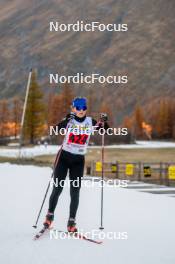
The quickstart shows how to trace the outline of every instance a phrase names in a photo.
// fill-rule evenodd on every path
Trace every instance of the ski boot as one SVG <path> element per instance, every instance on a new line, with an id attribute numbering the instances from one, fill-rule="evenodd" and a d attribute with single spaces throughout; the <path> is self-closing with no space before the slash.
<path id="1" fill-rule="evenodd" d="M 48 228 L 48 230 L 51 226 L 54 219 L 54 214 L 49 212 L 48 212 L 46 216 L 46 218 L 43 224 L 45 228 Z"/>
<path id="2" fill-rule="evenodd" d="M 71 218 L 68 220 L 67 227 L 68 232 L 75 233 L 79 232 L 78 231 L 77 227 L 76 226 L 75 219 Z"/>

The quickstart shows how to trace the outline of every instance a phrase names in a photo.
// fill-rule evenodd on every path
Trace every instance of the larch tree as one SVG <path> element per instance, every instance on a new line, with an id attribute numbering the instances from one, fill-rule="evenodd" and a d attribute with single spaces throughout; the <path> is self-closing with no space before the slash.
<path id="1" fill-rule="evenodd" d="M 15 138 L 16 138 L 19 132 L 20 127 L 20 123 L 22 114 L 21 99 L 20 101 L 19 97 L 14 97 L 12 101 L 11 117 L 12 124 L 13 122 L 14 124 L 14 129 L 13 134 Z"/>
<path id="2" fill-rule="evenodd" d="M 141 138 L 143 135 L 143 130 L 142 126 L 144 119 L 143 111 L 142 110 L 141 106 L 137 105 L 135 109 L 134 114 L 135 135 L 137 138 Z"/>
<path id="3" fill-rule="evenodd" d="M 9 115 L 9 106 L 7 100 L 4 100 L 0 101 L 0 137 L 4 137 L 8 135 L 8 125 L 7 127 L 9 120 L 10 122 Z"/>

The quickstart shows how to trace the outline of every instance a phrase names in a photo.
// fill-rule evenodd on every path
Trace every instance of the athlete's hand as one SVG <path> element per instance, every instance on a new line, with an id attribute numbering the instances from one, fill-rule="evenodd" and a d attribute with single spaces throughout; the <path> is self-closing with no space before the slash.
<path id="1" fill-rule="evenodd" d="M 72 112 L 68 114 L 67 113 L 66 120 L 69 121 L 75 118 L 76 115 Z"/>
<path id="2" fill-rule="evenodd" d="M 101 113 L 100 116 L 100 121 L 102 122 L 106 122 L 108 119 L 108 117 L 106 113 Z"/>

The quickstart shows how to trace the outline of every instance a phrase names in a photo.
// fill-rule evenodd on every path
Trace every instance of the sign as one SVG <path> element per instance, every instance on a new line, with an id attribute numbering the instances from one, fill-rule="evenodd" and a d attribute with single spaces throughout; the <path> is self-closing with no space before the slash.
<path id="1" fill-rule="evenodd" d="M 151 177 L 151 167 L 149 166 L 144 166 L 144 177 Z"/>
<path id="2" fill-rule="evenodd" d="M 96 172 L 101 172 L 102 170 L 102 163 L 100 162 L 96 162 Z"/>
<path id="3" fill-rule="evenodd" d="M 132 176 L 134 173 L 134 165 L 132 164 L 126 164 L 126 168 L 125 173 L 127 176 Z"/>
<path id="4" fill-rule="evenodd" d="M 117 165 L 114 163 L 112 163 L 111 166 L 111 172 L 113 173 L 117 172 Z"/>
<path id="5" fill-rule="evenodd" d="M 169 166 L 168 171 L 168 176 L 170 180 L 175 180 L 175 166 Z"/>

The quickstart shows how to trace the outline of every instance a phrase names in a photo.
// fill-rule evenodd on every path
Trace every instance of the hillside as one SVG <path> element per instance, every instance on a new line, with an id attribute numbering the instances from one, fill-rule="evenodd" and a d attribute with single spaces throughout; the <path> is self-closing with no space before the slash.
<path id="1" fill-rule="evenodd" d="M 48 77 L 49 73 L 56 72 L 69 75 L 78 72 L 91 73 L 96 72 L 106 75 L 128 75 L 129 83 L 123 86 L 111 85 L 106 86 L 100 85 L 74 85 L 75 93 L 80 93 L 84 95 L 94 92 L 97 104 L 105 97 L 106 103 L 110 103 L 115 113 L 118 113 L 118 118 L 126 113 L 130 112 L 135 104 L 139 101 L 144 104 L 158 97 L 171 96 L 175 96 L 175 36 L 174 32 L 175 24 L 175 2 L 172 0 L 167 1 L 163 0 L 153 0 L 149 1 L 145 0 L 114 0 L 93 1 L 77 0 L 52 0 L 48 1 L 44 0 L 26 0 L 25 2 L 21 0 L 1 0 L 0 21 L 0 98 L 10 98 L 15 95 L 24 93 L 28 72 L 31 67 L 38 69 L 38 78 L 45 92 L 48 92 L 51 88 L 48 82 Z M 127 23 L 129 28 L 128 33 L 113 33 L 93 32 L 71 33 L 49 32 L 49 22 L 55 20 L 64 23 L 72 23 L 78 20 L 91 21 L 99 21 L 103 23 Z M 56 92 L 60 91 L 57 85 Z"/>

